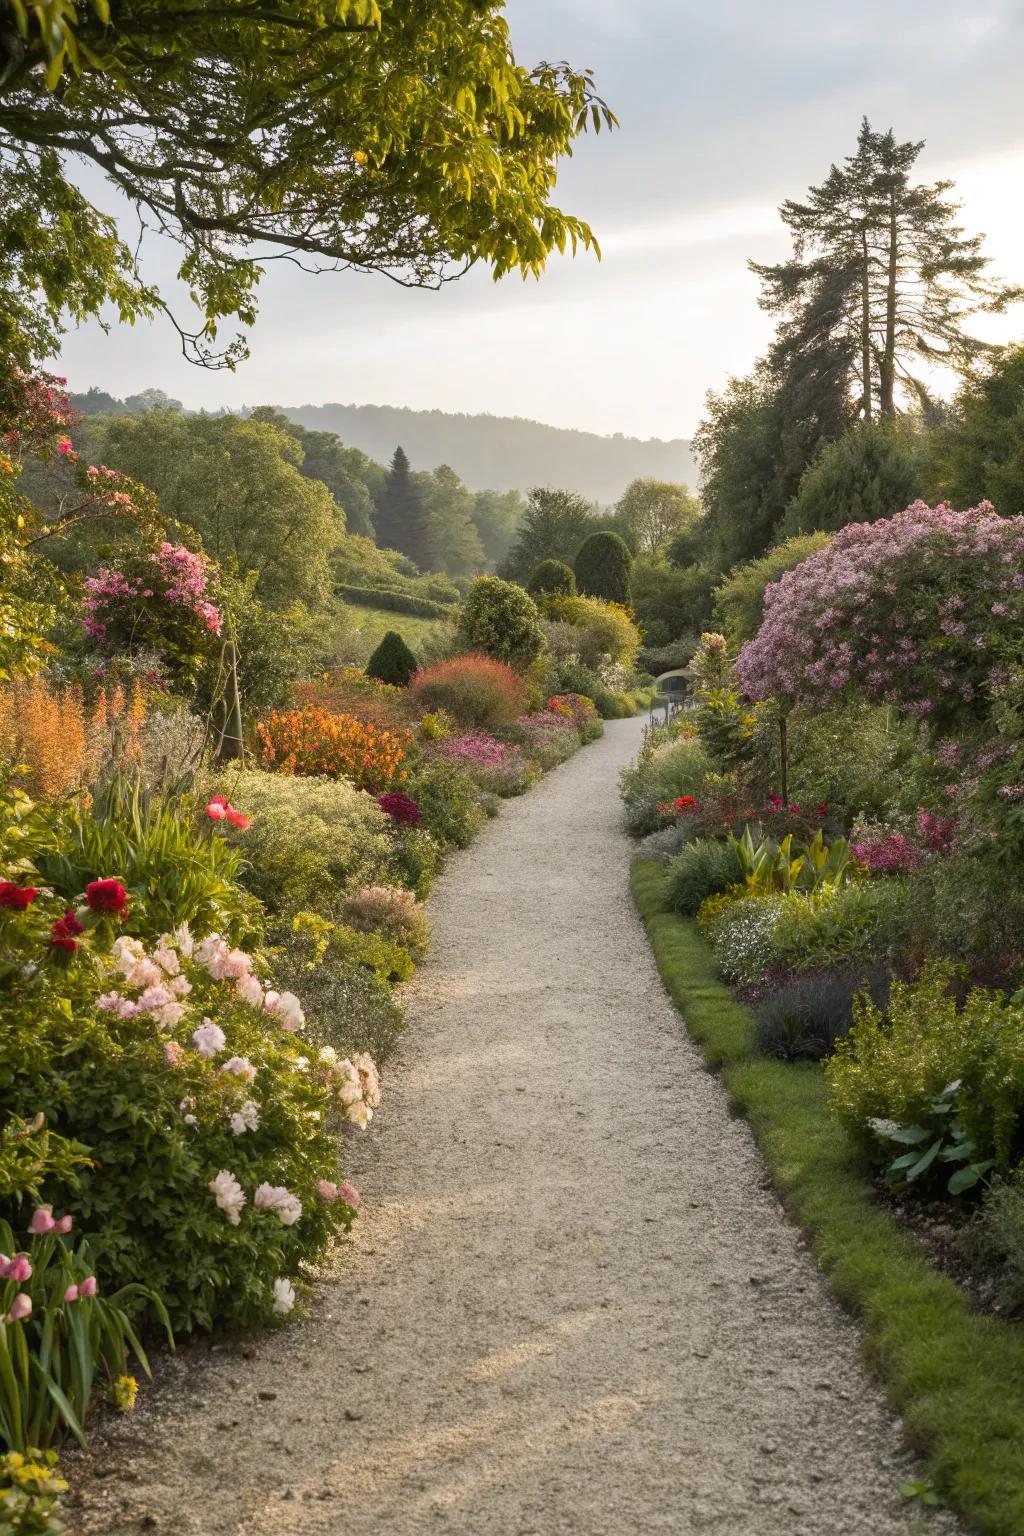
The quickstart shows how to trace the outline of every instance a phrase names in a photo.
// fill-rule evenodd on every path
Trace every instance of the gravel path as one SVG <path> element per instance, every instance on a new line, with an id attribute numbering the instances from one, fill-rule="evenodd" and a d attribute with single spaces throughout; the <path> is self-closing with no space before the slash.
<path id="1" fill-rule="evenodd" d="M 367 1208 L 311 1320 L 245 1346 L 225 1346 L 165 1369 L 174 1379 L 105 1442 L 79 1493 L 82 1536 L 369 1536 L 562 1536 L 708 1532 L 718 1536 L 903 1536 L 922 1528 L 897 1491 L 912 1468 L 899 1448 L 899 1427 L 859 1364 L 857 1334 L 837 1308 L 770 1191 L 747 1128 L 730 1118 L 720 1084 L 706 1072 L 663 991 L 628 892 L 629 845 L 620 830 L 616 772 L 639 745 L 640 721 L 622 722 L 502 813 L 471 849 L 453 859 L 432 901 L 433 957 L 409 991 L 411 1025 L 372 1134 L 359 1144 L 355 1172 Z M 933 1536 L 959 1529 L 948 1514 L 928 1521 Z"/>

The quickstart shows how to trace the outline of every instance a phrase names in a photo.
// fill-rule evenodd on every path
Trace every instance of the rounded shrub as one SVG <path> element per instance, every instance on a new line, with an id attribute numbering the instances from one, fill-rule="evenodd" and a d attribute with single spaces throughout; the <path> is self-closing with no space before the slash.
<path id="1" fill-rule="evenodd" d="M 611 531 L 600 531 L 589 536 L 578 551 L 575 561 L 575 576 L 578 589 L 583 594 L 619 604 L 627 608 L 631 606 L 631 580 L 632 558 L 623 538 Z"/>
<path id="2" fill-rule="evenodd" d="M 458 624 L 460 636 L 469 648 L 523 671 L 542 653 L 544 643 L 536 604 L 524 588 L 493 576 L 483 576 L 474 581 L 460 613 Z"/>
<path id="3" fill-rule="evenodd" d="M 556 594 L 570 596 L 576 595 L 576 578 L 570 566 L 556 559 L 546 559 L 539 563 L 530 579 L 528 590 L 532 594 Z"/>
<path id="4" fill-rule="evenodd" d="M 366 676 L 394 686 L 407 687 L 417 669 L 416 657 L 398 632 L 389 629 L 385 634 L 367 662 Z"/>
<path id="5" fill-rule="evenodd" d="M 411 685 L 414 699 L 428 711 L 444 710 L 462 725 L 490 725 L 510 722 L 525 711 L 526 691 L 523 680 L 510 665 L 480 652 L 472 652 L 432 666 L 417 673 Z"/>

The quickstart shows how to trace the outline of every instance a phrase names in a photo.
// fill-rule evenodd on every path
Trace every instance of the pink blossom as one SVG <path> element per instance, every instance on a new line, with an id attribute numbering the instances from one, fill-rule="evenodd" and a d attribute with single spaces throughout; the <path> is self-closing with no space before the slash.
<path id="1" fill-rule="evenodd" d="M 268 1183 L 263 1183 L 256 1189 L 253 1202 L 256 1209 L 263 1211 L 273 1211 L 283 1226 L 292 1226 L 300 1219 L 302 1212 L 302 1204 L 298 1197 L 282 1186 L 273 1186 Z"/>
<path id="2" fill-rule="evenodd" d="M 65 1291 L 63 1295 L 63 1301 L 70 1303 L 79 1300 L 79 1287 L 75 1284 L 70 1284 Z"/>
<path id="3" fill-rule="evenodd" d="M 79 1283 L 79 1297 L 90 1298 L 96 1295 L 98 1288 L 97 1280 L 95 1276 L 88 1276 Z"/>
<path id="4" fill-rule="evenodd" d="M 7 1321 L 23 1321 L 30 1317 L 33 1309 L 32 1301 L 27 1293 L 19 1292 L 11 1302 L 7 1316 Z"/>
<path id="5" fill-rule="evenodd" d="M 28 1225 L 28 1232 L 34 1235 L 44 1235 L 52 1232 L 56 1224 L 52 1214 L 52 1206 L 43 1206 L 36 1209 Z"/>
<path id="6" fill-rule="evenodd" d="M 165 1041 L 164 1048 L 165 1057 L 169 1065 L 173 1068 L 180 1067 L 184 1059 L 184 1052 L 182 1046 L 176 1041 Z"/>
<path id="7" fill-rule="evenodd" d="M 32 1266 L 27 1254 L 20 1253 L 15 1255 L 11 1261 L 7 1271 L 7 1278 L 22 1283 L 30 1279 L 33 1272 Z"/>
<path id="8" fill-rule="evenodd" d="M 355 1186 L 347 1181 L 343 1181 L 338 1189 L 338 1193 L 343 1202 L 353 1208 L 358 1208 L 361 1204 L 361 1195 Z"/>
<path id="9" fill-rule="evenodd" d="M 221 1067 L 222 1072 L 237 1076 L 250 1083 L 254 1081 L 257 1074 L 257 1069 L 248 1058 L 236 1055 L 228 1059 Z"/>
<path id="10" fill-rule="evenodd" d="M 60 1235 L 67 1235 L 72 1229 L 73 1223 L 73 1219 L 70 1214 L 66 1214 L 55 1222 L 54 1231 Z"/>

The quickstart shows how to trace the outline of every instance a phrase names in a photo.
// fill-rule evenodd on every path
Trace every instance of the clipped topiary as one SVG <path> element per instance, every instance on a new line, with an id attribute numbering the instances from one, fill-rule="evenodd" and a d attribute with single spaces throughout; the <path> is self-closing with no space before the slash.
<path id="1" fill-rule="evenodd" d="M 369 659 L 365 670 L 367 676 L 394 686 L 407 687 L 417 668 L 417 659 L 400 634 L 394 631 L 387 631 Z"/>
<path id="2" fill-rule="evenodd" d="M 523 673 L 541 653 L 545 646 L 536 605 L 524 588 L 493 576 L 483 576 L 475 580 L 461 610 L 458 623 L 460 637 L 469 649 L 483 653 Z"/>
<path id="3" fill-rule="evenodd" d="M 576 580 L 572 569 L 565 563 L 556 559 L 545 559 L 539 563 L 533 573 L 528 586 L 529 592 L 534 595 L 553 594 L 572 596 L 576 594 Z"/>
<path id="4" fill-rule="evenodd" d="M 631 580 L 632 558 L 626 545 L 619 535 L 611 531 L 601 531 L 591 535 L 584 541 L 575 558 L 575 576 L 578 590 L 583 594 L 619 604 L 628 609 L 631 605 Z"/>

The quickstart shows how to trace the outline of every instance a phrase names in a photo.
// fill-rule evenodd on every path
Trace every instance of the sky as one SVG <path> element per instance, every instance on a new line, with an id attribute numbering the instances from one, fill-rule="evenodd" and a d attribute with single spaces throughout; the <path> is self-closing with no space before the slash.
<path id="1" fill-rule="evenodd" d="M 986 233 L 993 274 L 1024 281 L 1024 123 L 1019 106 L 1024 48 L 1024 0 L 863 0 L 855 7 L 815 0 L 506 0 L 515 51 L 522 63 L 564 58 L 595 70 L 597 86 L 621 120 L 617 132 L 581 139 L 559 178 L 557 203 L 592 223 L 604 257 L 555 258 L 539 282 L 509 276 L 497 285 L 482 268 L 438 292 L 403 290 L 381 275 L 307 275 L 277 263 L 261 284 L 260 317 L 250 336 L 252 357 L 233 374 L 206 372 L 184 362 L 166 321 L 103 332 L 93 323 L 68 336 L 60 366 L 76 390 L 94 384 L 120 397 L 156 385 L 193 407 L 342 401 L 525 416 L 560 426 L 645 437 L 690 437 L 707 391 L 748 370 L 771 335 L 746 260 L 779 260 L 789 249 L 776 209 L 785 197 L 798 196 L 854 148 L 860 118 L 927 144 L 918 163 L 922 179 L 954 178 L 968 231 Z M 993 340 L 1024 338 L 1024 306 L 1002 317 L 986 317 L 975 329 Z M 151 268 L 163 282 L 172 252 L 156 249 Z"/>

